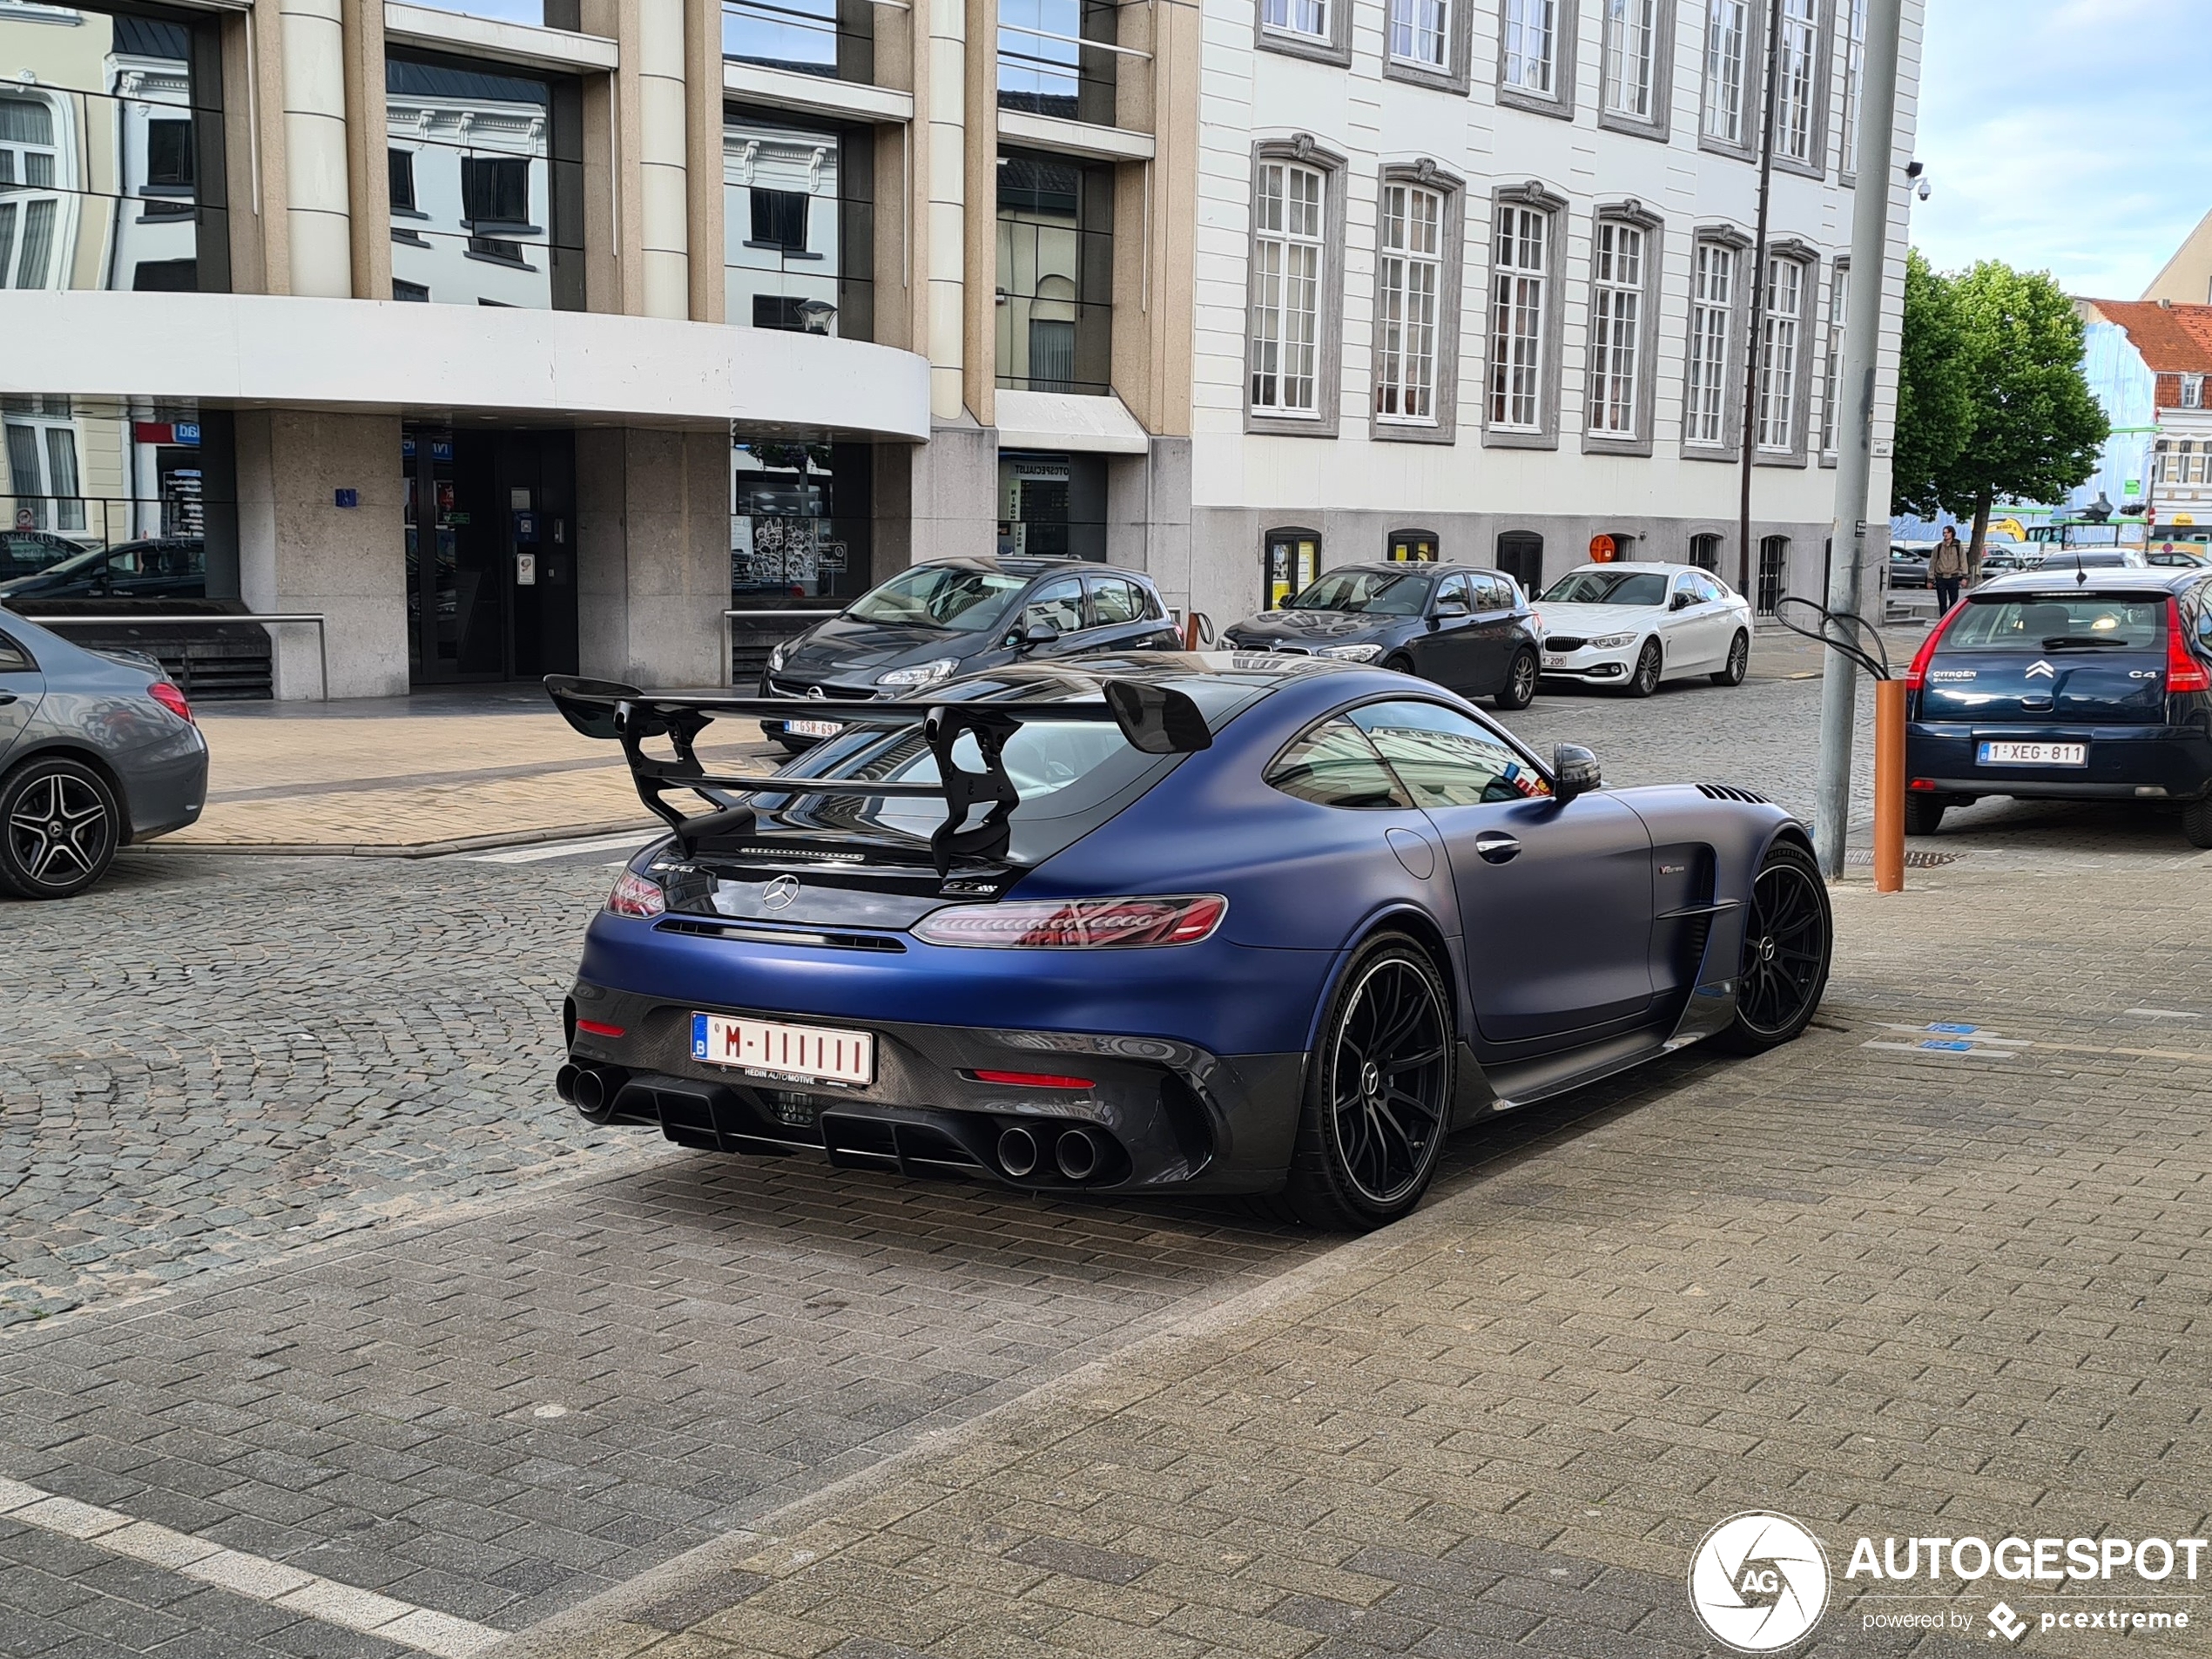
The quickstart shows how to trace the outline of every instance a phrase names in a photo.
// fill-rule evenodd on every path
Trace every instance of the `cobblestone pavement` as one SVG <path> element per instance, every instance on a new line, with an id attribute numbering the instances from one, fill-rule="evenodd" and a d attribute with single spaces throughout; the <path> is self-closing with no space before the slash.
<path id="1" fill-rule="evenodd" d="M 615 853 L 532 862 L 138 859 L 77 905 L 4 909 L 11 1016 L 0 1028 L 0 1220 L 11 1328 L 0 1356 L 0 1654 L 82 1659 L 420 1653 L 356 1607 L 415 1607 L 536 1655 L 1288 1656 L 1703 1653 L 1678 1588 L 1689 1543 L 1735 1508 L 1778 1507 L 1838 1544 L 1858 1533 L 2204 1534 L 2205 1264 L 2196 1203 L 2212 1172 L 2202 1076 L 2212 1046 L 2200 894 L 2212 867 L 2155 815 L 1985 804 L 1925 846 L 1957 857 L 1890 899 L 1841 888 L 1839 971 L 1822 1025 L 1788 1051 L 1744 1062 L 1693 1049 L 1566 1103 L 1464 1137 L 1420 1217 L 1348 1246 L 1252 1226 L 1219 1208 L 1032 1205 L 976 1190 L 700 1156 L 577 1123 L 546 1088 L 576 934 Z M 1777 679 L 1739 691 L 1539 700 L 1612 765 L 1807 793 L 1777 733 L 1809 728 L 1817 684 Z M 239 1553 L 229 1578 L 160 1566 L 72 1501 Z M 1844 1586 L 1819 1650 L 1886 1651 Z M 1966 1052 L 1919 1048 L 1936 1021 L 1984 1025 Z"/>

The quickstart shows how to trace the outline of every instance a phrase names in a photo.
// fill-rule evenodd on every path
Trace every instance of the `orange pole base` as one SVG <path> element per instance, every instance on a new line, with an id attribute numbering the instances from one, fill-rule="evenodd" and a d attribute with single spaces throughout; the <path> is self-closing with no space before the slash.
<path id="1" fill-rule="evenodd" d="M 1877 682 L 1874 763 L 1874 865 L 1876 889 L 1880 893 L 1899 893 L 1905 887 L 1904 815 L 1905 797 L 1905 688 L 1901 680 Z"/>

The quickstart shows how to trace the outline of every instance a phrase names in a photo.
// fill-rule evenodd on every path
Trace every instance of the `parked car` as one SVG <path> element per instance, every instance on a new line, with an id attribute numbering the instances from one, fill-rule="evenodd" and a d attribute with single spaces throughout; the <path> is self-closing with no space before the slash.
<path id="1" fill-rule="evenodd" d="M 1561 744 L 1546 762 L 1452 692 L 1371 666 L 1277 655 L 1151 653 L 1010 666 L 947 682 L 923 701 L 855 708 L 846 732 L 769 778 L 694 775 L 635 745 L 630 764 L 672 833 L 629 861 L 589 928 L 565 1015 L 559 1091 L 594 1122 L 647 1123 L 679 1144 L 715 1151 L 819 1152 L 842 1167 L 967 1177 L 1035 1193 L 1273 1193 L 1311 1225 L 1356 1231 L 1391 1223 L 1420 1203 L 1447 1135 L 1503 1105 L 1539 1101 L 1703 1037 L 1737 1052 L 1766 1051 L 1798 1035 L 1820 1004 L 1831 954 L 1830 904 L 1803 824 L 1748 792 L 1672 785 L 1608 792 L 1588 751 Z M 546 684 L 567 719 L 588 737 L 634 738 L 778 712 L 772 704 L 554 678 Z"/>
<path id="2" fill-rule="evenodd" d="M 2071 571 L 2074 570 L 2149 569 L 2146 555 L 2141 548 L 2103 545 L 2065 547 L 2054 545 L 2044 550 L 2041 560 L 2033 568 L 2045 571 Z"/>
<path id="3" fill-rule="evenodd" d="M 208 751 L 185 698 L 149 658 L 81 649 L 46 629 L 0 608 L 0 893 L 32 900 L 69 897 L 91 886 L 106 871 L 118 847 L 185 827 L 198 819 L 206 798 Z"/>
<path id="4" fill-rule="evenodd" d="M 2020 570 L 2037 568 L 2041 563 L 2042 550 L 2030 543 L 2015 541 L 1991 541 L 1986 544 L 1981 566 L 1981 572 L 1985 578 Z"/>
<path id="5" fill-rule="evenodd" d="M 974 556 L 911 566 L 853 602 L 842 611 L 773 650 L 760 684 L 763 695 L 845 703 L 916 695 L 954 676 L 1029 660 L 1049 662 L 1089 652 L 1180 649 L 1181 637 L 1150 578 L 1141 573 L 1070 558 Z M 765 721 L 763 729 L 792 752 L 840 733 L 843 723 L 826 716 Z"/>
<path id="6" fill-rule="evenodd" d="M 2212 550 L 2201 543 L 2167 541 L 2148 548 L 2144 554 L 2147 567 L 2183 570 L 2203 568 L 2212 564 Z"/>
<path id="7" fill-rule="evenodd" d="M 1747 674 L 1752 629 L 1751 607 L 1715 575 L 1697 567 L 1661 563 L 1615 562 L 1584 565 L 1563 576 L 1536 604 L 1542 640 L 1542 674 L 1620 688 L 1634 697 L 1649 697 L 1663 681 L 1703 674 L 1721 686 L 1739 686 Z"/>
<path id="8" fill-rule="evenodd" d="M 1888 585 L 1892 590 L 1925 589 L 1930 586 L 1929 556 L 1932 550 L 1929 543 L 1893 543 L 1890 550 L 1888 567 Z"/>
<path id="9" fill-rule="evenodd" d="M 0 529 L 0 580 L 9 580 L 35 574 L 65 560 L 79 556 L 87 550 L 84 543 L 35 529 Z"/>
<path id="10" fill-rule="evenodd" d="M 132 598 L 136 599 L 200 598 L 206 596 L 205 542 L 198 538 L 147 538 L 76 553 L 37 572 L 0 582 L 0 602 Z"/>
<path id="11" fill-rule="evenodd" d="M 1488 696 L 1501 710 L 1524 709 L 1534 698 L 1539 678 L 1539 644 L 1531 608 L 1514 579 L 1497 570 L 1449 564 L 1379 563 L 1344 566 L 1326 572 L 1279 608 L 1259 613 L 1227 627 L 1222 638 L 1233 647 L 1373 664 L 1445 685 L 1469 697 Z"/>
<path id="12" fill-rule="evenodd" d="M 1991 795 L 2027 799 L 2102 799 L 2182 803 L 2183 833 L 2196 846 L 2212 847 L 2212 571 L 2084 567 L 2055 559 L 2043 570 L 2000 577 L 1978 589 L 1934 627 L 1907 673 L 1906 832 L 1934 834 L 1948 808 Z"/>

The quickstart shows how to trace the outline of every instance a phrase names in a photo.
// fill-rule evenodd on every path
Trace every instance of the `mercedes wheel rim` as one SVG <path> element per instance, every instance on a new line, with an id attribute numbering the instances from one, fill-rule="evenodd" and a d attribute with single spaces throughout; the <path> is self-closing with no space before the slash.
<path id="1" fill-rule="evenodd" d="M 1762 871 L 1755 880 L 1748 914 L 1738 996 L 1739 1015 L 1748 1027 L 1768 1035 L 1786 1031 L 1804 1015 L 1818 995 L 1825 962 L 1825 914 L 1812 875 L 1793 863 L 1777 863 Z"/>
<path id="2" fill-rule="evenodd" d="M 44 886 L 60 886 L 96 874 L 109 831 L 109 809 L 94 786 L 82 779 L 57 772 L 33 780 L 18 796 L 9 816 L 7 829 L 14 861 L 25 876 Z"/>
<path id="3" fill-rule="evenodd" d="M 1389 1206 L 1416 1188 L 1426 1172 L 1444 1119 L 1447 1029 L 1443 1009 L 1432 981 L 1410 962 L 1393 959 L 1376 964 L 1358 981 L 1339 1023 L 1329 1079 L 1332 1130 L 1345 1171 L 1361 1197 L 1379 1207 Z"/>

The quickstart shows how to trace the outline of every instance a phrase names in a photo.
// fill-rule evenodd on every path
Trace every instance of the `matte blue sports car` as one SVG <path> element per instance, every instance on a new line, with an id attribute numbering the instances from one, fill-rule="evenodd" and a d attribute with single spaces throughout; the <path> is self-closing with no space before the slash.
<path id="1" fill-rule="evenodd" d="M 566 1017 L 570 1055 L 558 1087 L 591 1120 L 651 1123 L 687 1147 L 778 1154 L 813 1149 L 840 1164 L 984 1178 L 1028 1190 L 1276 1194 L 1301 1219 L 1332 1230 L 1380 1226 L 1418 1204 L 1448 1133 L 1491 1112 L 1546 1098 L 1702 1037 L 1752 1052 L 1795 1038 L 1817 1008 L 1831 960 L 1831 913 L 1804 826 L 1752 793 L 1707 784 L 1605 791 L 1588 752 L 1561 745 L 1548 765 L 1451 692 L 1388 671 L 1297 657 L 1150 654 L 1000 670 L 935 687 L 928 703 L 867 705 L 846 732 L 772 778 L 714 776 L 693 752 L 711 720 L 772 718 L 786 705 L 755 698 L 657 695 L 599 681 L 549 680 L 555 700 L 578 731 L 623 742 L 641 792 L 673 833 L 632 860 L 590 927 Z"/>

